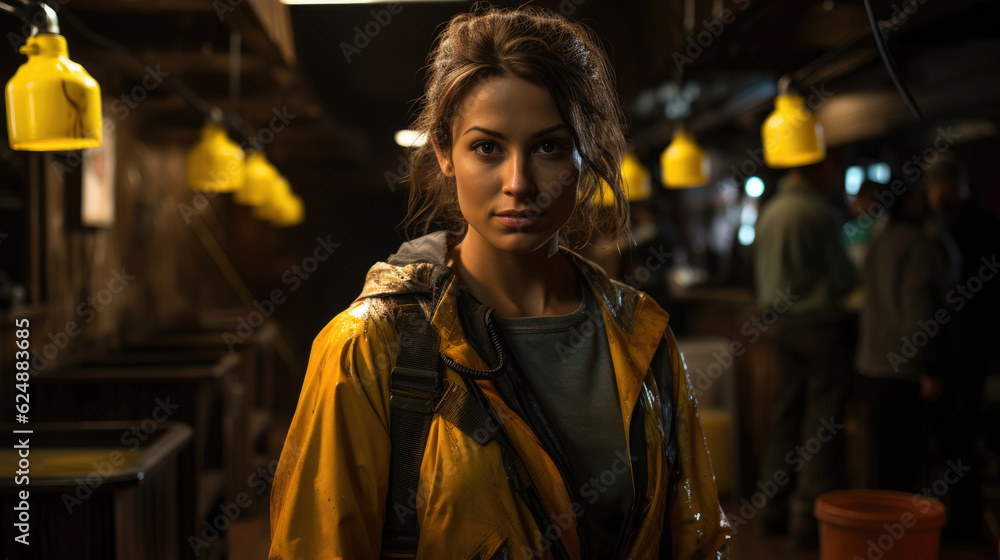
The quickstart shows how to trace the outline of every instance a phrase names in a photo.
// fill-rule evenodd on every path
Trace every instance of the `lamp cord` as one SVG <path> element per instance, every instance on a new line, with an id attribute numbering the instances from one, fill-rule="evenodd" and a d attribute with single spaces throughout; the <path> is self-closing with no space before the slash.
<path id="1" fill-rule="evenodd" d="M 873 9 L 870 0 L 863 0 L 874 38 L 880 54 L 889 76 L 903 99 L 917 120 L 923 120 L 922 113 L 907 89 L 904 84 L 902 84 L 895 71 L 895 64 L 885 44 L 884 39 L 880 31 L 878 20 L 875 18 Z"/>

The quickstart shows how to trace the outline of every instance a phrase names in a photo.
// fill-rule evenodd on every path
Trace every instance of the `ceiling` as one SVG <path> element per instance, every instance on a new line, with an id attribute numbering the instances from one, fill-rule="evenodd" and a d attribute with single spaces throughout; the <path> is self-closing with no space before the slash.
<path id="1" fill-rule="evenodd" d="M 899 132 L 902 139 L 912 138 L 913 128 L 932 130 L 935 122 L 951 119 L 999 119 L 1000 81 L 994 69 L 1000 67 L 1000 33 L 994 24 L 1000 14 L 1000 3 L 988 1 L 875 0 L 872 7 L 878 19 L 896 18 L 886 34 L 901 77 L 924 112 L 924 123 L 918 125 L 889 80 L 877 50 L 861 1 L 696 0 L 685 31 L 685 1 L 538 0 L 532 4 L 560 11 L 592 27 L 604 42 L 617 74 L 619 90 L 630 117 L 633 147 L 645 161 L 653 161 L 669 140 L 676 121 L 670 116 L 687 115 L 690 126 L 700 136 L 741 147 L 754 139 L 772 103 L 777 77 L 793 72 L 808 95 L 810 86 L 833 95 L 819 111 L 832 146 L 861 142 Z M 334 119 L 365 138 L 365 162 L 377 169 L 392 169 L 401 151 L 392 141 L 393 132 L 411 123 L 421 90 L 422 69 L 437 32 L 450 16 L 468 10 L 468 3 L 403 4 L 367 43 L 357 32 L 374 23 L 383 4 L 339 6 L 291 6 L 300 67 Z M 372 174 L 372 185 L 384 185 L 379 173 Z M 494 5 L 514 7 L 519 3 L 499 1 Z"/>
<path id="2" fill-rule="evenodd" d="M 760 142 L 756 132 L 771 106 L 778 76 L 793 72 L 805 91 L 833 93 L 818 111 L 832 146 L 859 144 L 878 137 L 912 141 L 941 124 L 969 119 L 1000 121 L 1000 30 L 1000 2 L 985 0 L 873 0 L 875 17 L 898 24 L 886 32 L 901 78 L 925 113 L 921 124 L 909 113 L 882 66 L 862 2 L 829 0 L 537 0 L 531 4 L 561 12 L 592 27 L 605 44 L 616 72 L 619 91 L 629 116 L 632 147 L 646 163 L 654 163 L 681 116 L 702 142 L 736 154 Z M 421 92 L 422 69 L 437 32 L 452 15 L 470 10 L 471 2 L 404 3 L 388 12 L 389 4 L 282 7 L 273 0 L 56 0 L 51 4 L 125 47 L 123 53 L 110 50 L 71 25 L 63 25 L 74 58 L 92 70 L 106 92 L 125 92 L 148 72 L 135 55 L 170 72 L 211 105 L 230 107 L 229 50 L 232 30 L 242 34 L 239 110 L 250 132 L 265 125 L 275 110 L 285 107 L 296 116 L 294 125 L 268 148 L 270 157 L 302 172 L 336 174 L 344 188 L 385 188 L 387 173 L 399 172 L 402 150 L 393 142 L 393 133 L 411 123 Z M 167 141 L 191 143 L 205 117 L 169 85 L 148 94 L 146 134 Z M 1 63 L 15 68 L 19 57 L 5 57 Z M 499 0 L 496 6 L 515 7 L 521 3 Z M 10 21 L 0 31 L 17 30 Z"/>

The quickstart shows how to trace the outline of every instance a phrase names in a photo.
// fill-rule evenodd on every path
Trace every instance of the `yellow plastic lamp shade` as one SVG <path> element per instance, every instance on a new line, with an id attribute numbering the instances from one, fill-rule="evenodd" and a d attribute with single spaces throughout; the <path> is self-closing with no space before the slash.
<path id="1" fill-rule="evenodd" d="M 234 193 L 234 202 L 249 206 L 260 206 L 266 203 L 271 194 L 278 177 L 277 172 L 267 159 L 263 152 L 257 151 L 252 151 L 246 161 L 244 186 Z"/>
<path id="2" fill-rule="evenodd" d="M 826 156 L 826 149 L 823 128 L 814 115 L 806 106 L 803 98 L 796 94 L 779 94 L 775 99 L 775 110 L 767 117 L 761 129 L 765 161 L 770 168 L 784 168 L 804 166 L 822 161 Z"/>
<path id="3" fill-rule="evenodd" d="M 661 163 L 663 174 L 663 184 L 668 188 L 685 188 L 701 186 L 708 182 L 707 171 L 707 159 L 703 150 L 697 145 L 692 136 L 685 132 L 676 131 L 671 142 L 661 155 Z"/>
<path id="4" fill-rule="evenodd" d="M 261 205 L 252 208 L 252 215 L 256 218 L 264 221 L 275 222 L 279 221 L 283 207 L 292 196 L 291 190 L 287 180 L 282 176 L 278 175 L 273 182 L 270 194 L 265 202 Z"/>
<path id="5" fill-rule="evenodd" d="M 188 180 L 191 188 L 197 191 L 214 192 L 234 192 L 244 185 L 245 171 L 244 152 L 240 147 L 229 139 L 224 128 L 218 124 L 210 123 L 203 127 L 200 140 L 188 152 Z"/>
<path id="6" fill-rule="evenodd" d="M 599 188 L 594 194 L 594 201 L 597 206 L 609 207 L 614 205 L 614 195 L 609 185 L 606 181 L 602 180 Z"/>
<path id="7" fill-rule="evenodd" d="M 277 215 L 278 209 L 271 204 L 267 204 L 260 206 L 252 207 L 252 216 L 258 220 L 271 222 L 276 219 Z"/>
<path id="8" fill-rule="evenodd" d="M 646 200 L 651 195 L 649 186 L 650 173 L 641 163 L 636 155 L 631 153 L 626 153 L 622 162 L 621 173 L 623 187 L 630 202 Z M 602 180 L 600 189 L 594 195 L 595 203 L 599 206 L 609 207 L 614 205 L 614 195 L 607 182 Z"/>
<path id="9" fill-rule="evenodd" d="M 278 210 L 276 219 L 272 221 L 276 227 L 288 227 L 300 225 L 304 220 L 304 208 L 301 198 L 297 195 L 293 194 L 285 199 L 282 205 Z"/>
<path id="10" fill-rule="evenodd" d="M 625 184 L 627 196 L 630 202 L 635 202 L 645 200 L 651 196 L 650 188 L 651 175 L 648 169 L 642 165 L 638 157 L 632 153 L 626 153 L 623 159 L 622 167 L 621 171 L 623 180 Z"/>
<path id="11" fill-rule="evenodd" d="M 94 148 L 102 143 L 102 118 L 100 86 L 82 67 L 68 58 L 67 42 L 63 36 L 50 33 L 40 33 L 29 37 L 19 51 L 28 56 L 28 61 L 17 70 L 6 86 L 6 106 L 9 141 L 12 149 L 32 151 L 56 151 Z"/>

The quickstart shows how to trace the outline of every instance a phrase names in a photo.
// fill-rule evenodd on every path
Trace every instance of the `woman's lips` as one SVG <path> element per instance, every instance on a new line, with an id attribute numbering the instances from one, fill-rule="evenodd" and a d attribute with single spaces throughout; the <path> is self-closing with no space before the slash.
<path id="1" fill-rule="evenodd" d="M 521 215 L 517 214 L 499 214 L 495 216 L 500 223 L 508 227 L 521 229 L 532 226 L 539 221 L 544 214 Z"/>

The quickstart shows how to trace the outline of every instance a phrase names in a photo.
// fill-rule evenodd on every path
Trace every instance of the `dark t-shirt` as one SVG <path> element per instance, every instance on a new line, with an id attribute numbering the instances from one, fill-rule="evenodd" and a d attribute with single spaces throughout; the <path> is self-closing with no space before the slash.
<path id="1" fill-rule="evenodd" d="M 599 306 L 587 287 L 582 285 L 584 296 L 580 307 L 571 315 L 518 318 L 494 318 L 515 357 L 538 396 L 569 454 L 575 480 L 570 482 L 576 493 L 570 498 L 582 506 L 574 510 L 585 512 L 578 523 L 589 523 L 591 537 L 589 547 L 593 559 L 612 558 L 621 525 L 632 503 L 633 491 L 629 460 L 616 381 L 603 319 Z"/>

